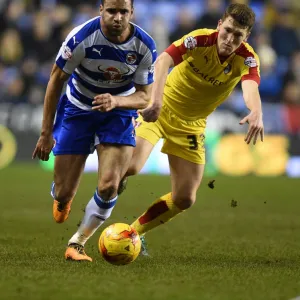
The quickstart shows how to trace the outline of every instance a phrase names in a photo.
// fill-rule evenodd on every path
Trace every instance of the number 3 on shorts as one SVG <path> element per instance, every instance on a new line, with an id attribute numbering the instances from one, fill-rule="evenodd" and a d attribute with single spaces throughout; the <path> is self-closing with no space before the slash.
<path id="1" fill-rule="evenodd" d="M 192 150 L 197 150 L 199 149 L 199 144 L 200 144 L 201 144 L 203 148 L 204 146 L 204 142 L 205 136 L 204 134 L 200 134 L 199 139 L 200 137 L 200 140 L 198 145 L 198 142 L 197 135 L 188 135 L 187 138 L 189 141 L 189 149 Z"/>

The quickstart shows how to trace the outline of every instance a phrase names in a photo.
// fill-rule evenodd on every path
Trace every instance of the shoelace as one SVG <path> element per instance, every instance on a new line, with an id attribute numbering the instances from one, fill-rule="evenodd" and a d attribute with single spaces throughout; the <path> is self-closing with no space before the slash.
<path id="1" fill-rule="evenodd" d="M 84 248 L 82 245 L 76 244 L 70 244 L 69 247 L 71 247 L 78 251 L 79 254 L 81 254 L 85 255 Z"/>
<path id="2" fill-rule="evenodd" d="M 64 210 L 66 203 L 60 203 L 59 201 L 57 208 L 58 211 L 60 211 Z"/>

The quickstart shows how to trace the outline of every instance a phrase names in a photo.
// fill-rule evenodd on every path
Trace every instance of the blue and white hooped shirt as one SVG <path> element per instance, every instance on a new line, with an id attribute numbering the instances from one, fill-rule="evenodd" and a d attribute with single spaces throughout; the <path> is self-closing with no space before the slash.
<path id="1" fill-rule="evenodd" d="M 62 45 L 56 59 L 56 64 L 65 72 L 71 75 L 67 87 L 66 93 L 69 100 L 76 106 L 84 110 L 91 110 L 93 98 L 98 94 L 109 93 L 113 95 L 126 96 L 135 92 L 134 83 L 141 85 L 148 85 L 153 83 L 154 63 L 157 57 L 156 46 L 154 40 L 146 32 L 136 25 L 131 23 L 134 27 L 134 33 L 130 39 L 126 42 L 121 44 L 116 44 L 109 41 L 102 32 L 100 24 L 100 17 L 96 17 L 77 27 L 72 30 Z M 127 115 L 133 112 L 129 110 L 116 110 Z"/>

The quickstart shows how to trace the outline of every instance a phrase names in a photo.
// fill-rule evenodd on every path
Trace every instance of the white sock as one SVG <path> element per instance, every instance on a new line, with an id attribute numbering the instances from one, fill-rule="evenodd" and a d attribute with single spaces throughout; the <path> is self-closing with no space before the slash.
<path id="1" fill-rule="evenodd" d="M 84 217 L 77 231 L 68 242 L 68 245 L 74 243 L 84 246 L 85 243 L 105 221 L 110 216 L 115 205 L 117 200 L 118 196 L 108 201 L 104 201 L 98 194 L 97 189 L 94 195 L 89 202 L 86 207 Z"/>
<path id="2" fill-rule="evenodd" d="M 56 200 L 55 193 L 55 184 L 53 180 L 51 187 L 51 192 L 50 193 L 53 199 Z"/>

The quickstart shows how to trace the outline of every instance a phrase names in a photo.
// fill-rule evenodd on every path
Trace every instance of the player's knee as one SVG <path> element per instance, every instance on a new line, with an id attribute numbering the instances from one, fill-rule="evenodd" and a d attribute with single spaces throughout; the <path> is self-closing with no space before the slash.
<path id="1" fill-rule="evenodd" d="M 174 204 L 180 209 L 183 210 L 185 210 L 191 207 L 192 207 L 196 200 L 196 197 L 190 196 L 183 196 L 185 197 L 181 197 L 173 199 Z"/>
<path id="2" fill-rule="evenodd" d="M 136 164 L 131 164 L 133 165 L 130 165 L 126 173 L 126 176 L 133 176 L 139 173 L 141 169 L 141 167 L 140 166 Z"/>
<path id="3" fill-rule="evenodd" d="M 118 184 L 111 181 L 107 181 L 109 182 L 101 183 L 98 187 L 98 193 L 101 198 L 105 200 L 111 199 L 112 197 L 116 196 L 118 189 Z"/>

